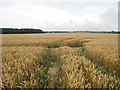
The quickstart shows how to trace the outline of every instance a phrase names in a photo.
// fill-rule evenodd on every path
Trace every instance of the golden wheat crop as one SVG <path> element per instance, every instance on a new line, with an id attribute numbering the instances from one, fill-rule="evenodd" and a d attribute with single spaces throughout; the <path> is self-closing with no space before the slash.
<path id="1" fill-rule="evenodd" d="M 62 58 L 61 56 L 63 66 L 61 67 L 62 69 L 62 73 L 65 73 L 66 76 L 65 76 L 59 80 L 64 81 L 64 86 L 73 88 L 78 87 L 82 88 L 83 87 L 109 87 L 113 88 L 113 87 L 117 88 L 120 87 L 120 81 L 115 76 L 111 76 L 110 73 L 113 73 L 120 78 L 120 66 L 118 62 L 118 35 L 116 34 L 111 34 L 85 33 L 48 33 L 44 34 L 6 34 L 2 35 L 2 87 L 11 87 L 9 88 L 16 87 L 36 87 L 40 81 L 41 83 L 43 78 L 39 78 L 40 73 L 42 74 L 43 70 L 44 72 L 44 67 L 40 66 L 39 65 L 39 61 L 38 59 L 41 55 L 44 48 L 41 47 L 47 47 L 52 48 L 53 46 L 58 48 L 56 52 L 61 52 Z M 85 57 L 76 55 L 76 50 L 79 51 L 79 48 L 76 48 L 76 46 L 82 46 L 83 49 L 84 47 L 84 54 L 92 61 L 88 61 Z M 96 67 L 95 63 L 100 66 L 108 72 L 108 74 L 104 74 L 98 69 Z M 61 46 L 67 45 L 72 47 L 73 44 L 73 47 L 75 43 L 76 44 L 74 49 L 67 46 L 63 47 Z M 82 42 L 85 41 L 89 41 L 83 43 L 75 42 L 73 41 L 78 41 Z"/>
<path id="2" fill-rule="evenodd" d="M 24 34 L 20 35 L 22 34 L 14 35 L 16 34 L 12 34 L 10 35 L 3 35 L 2 37 L 3 39 L 2 43 L 3 41 L 2 45 L 5 46 L 46 46 L 53 42 L 57 41 L 57 42 L 68 38 L 69 40 L 70 36 L 68 34 L 67 36 L 63 34 L 64 35 L 60 34 Z"/>
<path id="3" fill-rule="evenodd" d="M 85 50 L 86 56 L 88 56 L 91 60 L 92 61 L 99 64 L 101 66 L 105 68 L 108 72 L 113 73 L 113 72 L 117 74 L 116 75 L 120 77 L 120 65 L 118 59 L 119 61 L 118 56 L 119 55 L 118 48 L 118 38 L 117 36 L 112 38 L 97 39 L 92 41 L 86 44 L 88 45 L 85 46 Z"/>
<path id="4" fill-rule="evenodd" d="M 110 37 L 108 35 L 100 34 L 95 34 L 89 33 L 91 34 L 83 33 L 48 33 L 44 34 L 8 34 L 2 35 L 2 46 L 45 46 L 49 44 L 50 43 L 57 41 L 57 42 L 63 40 L 68 40 L 66 41 L 71 40 L 78 40 L 81 39 L 79 40 L 88 39 L 100 38 L 100 36 L 106 37 Z"/>
<path id="5" fill-rule="evenodd" d="M 2 65 L 3 63 L 2 70 L 2 87 L 12 88 L 19 87 L 32 87 L 38 83 L 38 77 L 35 77 L 37 76 L 33 74 L 37 74 L 38 70 L 40 72 L 42 72 L 42 70 L 39 66 L 39 62 L 38 58 L 39 58 L 42 52 L 43 48 L 39 47 L 3 47 L 2 50 L 3 51 L 2 54 Z"/>
<path id="6" fill-rule="evenodd" d="M 74 52 L 74 49 L 72 53 L 69 51 L 73 48 L 67 47 L 63 47 L 61 48 L 60 48 L 62 52 L 61 51 L 62 55 L 62 67 L 61 67 L 63 75 L 65 76 L 61 78 L 61 81 L 64 80 L 64 87 L 71 88 L 120 88 L 120 80 L 118 79 L 116 79 L 115 75 L 114 77 L 110 75 L 106 74 L 104 74 L 99 70 L 98 70 L 92 62 L 87 60 L 86 59 L 84 56 L 76 56 Z"/>

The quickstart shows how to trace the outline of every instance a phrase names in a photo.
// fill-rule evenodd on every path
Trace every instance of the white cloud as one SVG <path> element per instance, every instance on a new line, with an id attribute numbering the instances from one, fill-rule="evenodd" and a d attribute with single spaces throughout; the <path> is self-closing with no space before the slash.
<path id="1" fill-rule="evenodd" d="M 83 1 L 77 0 L 66 0 L 66 2 L 61 0 L 53 0 L 55 1 L 51 0 L 51 2 L 47 0 L 5 0 L 1 0 L 0 3 L 0 27 L 16 27 L 20 28 L 24 27 L 35 28 L 40 28 L 44 30 L 54 29 L 55 30 L 59 30 L 63 29 L 63 30 L 67 29 L 72 30 L 78 29 L 76 30 L 94 29 L 98 30 L 99 29 L 103 30 L 104 29 L 116 29 L 117 27 L 117 17 L 117 0 L 101 0 L 103 1 L 98 0 L 97 3 L 95 0 L 91 0 L 91 2 L 87 0 Z"/>

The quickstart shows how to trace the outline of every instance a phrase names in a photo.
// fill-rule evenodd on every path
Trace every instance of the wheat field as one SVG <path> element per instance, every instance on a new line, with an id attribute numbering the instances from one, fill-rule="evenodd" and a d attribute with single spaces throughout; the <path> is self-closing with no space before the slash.
<path id="1" fill-rule="evenodd" d="M 119 60 L 118 42 L 118 34 L 113 34 L 93 33 L 46 33 L 42 34 L 3 34 L 2 37 L 2 87 L 5 88 L 42 88 L 49 88 L 49 82 L 48 71 L 52 57 L 54 57 L 57 61 L 56 57 L 61 59 L 59 63 L 60 67 L 59 80 L 60 87 L 73 88 L 120 88 L 120 64 L 118 60 Z M 54 55 L 52 54 L 57 54 L 58 53 L 61 55 Z M 56 53 L 52 53 L 52 50 L 56 51 L 54 52 Z"/>

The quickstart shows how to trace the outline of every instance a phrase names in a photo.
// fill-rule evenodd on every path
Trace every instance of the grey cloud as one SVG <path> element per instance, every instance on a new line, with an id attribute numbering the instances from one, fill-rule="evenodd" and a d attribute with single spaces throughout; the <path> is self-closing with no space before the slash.
<path id="1" fill-rule="evenodd" d="M 79 24 L 74 21 L 71 19 L 67 22 L 63 22 L 63 24 L 59 25 L 55 24 L 58 22 L 54 23 L 47 23 L 50 22 L 46 20 L 45 23 L 46 23 L 46 27 L 42 27 L 42 28 L 47 29 L 59 29 L 57 30 L 66 29 L 76 30 L 75 29 L 81 30 L 92 29 L 90 30 L 94 29 L 98 30 L 107 29 L 116 29 L 117 27 L 118 20 L 117 15 L 117 10 L 115 5 L 117 5 L 117 1 L 119 0 L 96 0 L 98 1 L 94 0 L 83 0 L 85 1 L 81 0 L 0 0 L 0 9 L 3 11 L 0 11 L 0 18 L 5 18 L 2 25 L 7 26 L 12 26 L 12 23 L 10 22 L 16 23 L 16 24 L 13 25 L 20 27 L 18 26 L 22 26 L 21 23 L 18 23 L 20 21 L 14 20 L 13 20 L 12 16 L 9 16 L 9 14 L 12 14 L 7 11 L 8 9 L 13 7 L 14 9 L 15 7 L 16 6 L 22 4 L 26 5 L 26 3 L 29 3 L 34 5 L 35 6 L 41 7 L 38 5 L 42 3 L 44 4 L 54 8 L 61 9 L 68 11 L 72 14 L 79 16 L 81 11 L 85 9 L 84 8 L 92 6 L 101 7 L 107 8 L 110 7 L 100 18 L 101 19 L 104 21 L 100 24 L 99 24 L 88 22 L 87 21 L 85 25 L 83 25 L 79 23 Z M 26 22 L 26 25 L 24 23 L 23 26 L 27 26 L 27 27 L 29 26 Z M 23 23 L 24 21 L 24 16 L 23 18 Z M 27 9 L 26 12 L 27 14 Z M 111 7 L 112 6 L 114 7 Z M 38 28 L 38 25 L 37 26 Z"/>
<path id="2" fill-rule="evenodd" d="M 104 21 L 102 22 L 106 25 L 110 25 L 117 26 L 118 22 L 118 12 L 117 7 L 115 8 L 116 7 L 112 7 L 108 9 L 101 17 Z"/>

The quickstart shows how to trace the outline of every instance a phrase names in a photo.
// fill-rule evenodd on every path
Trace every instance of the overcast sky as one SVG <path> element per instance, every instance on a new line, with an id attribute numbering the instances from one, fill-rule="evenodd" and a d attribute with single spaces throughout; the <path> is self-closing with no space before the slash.
<path id="1" fill-rule="evenodd" d="M 39 28 L 43 30 L 117 30 L 118 26 L 118 1 L 120 0 L 0 0 L 0 27 L 5 27 L 24 28 Z"/>

